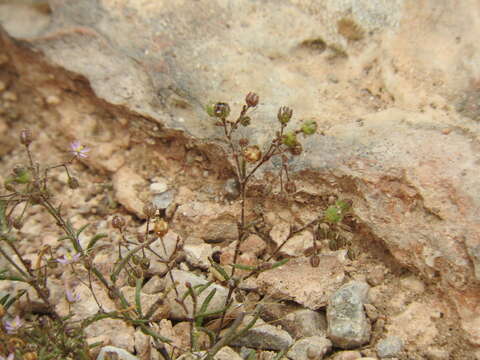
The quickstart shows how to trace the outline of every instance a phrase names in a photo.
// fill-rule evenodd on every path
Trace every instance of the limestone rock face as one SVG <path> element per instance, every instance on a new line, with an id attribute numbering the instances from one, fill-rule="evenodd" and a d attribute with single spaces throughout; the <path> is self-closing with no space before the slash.
<path id="1" fill-rule="evenodd" d="M 313 118 L 318 124 L 322 135 L 305 140 L 305 152 L 291 173 L 304 171 L 297 187 L 312 196 L 333 190 L 350 196 L 354 203 L 354 213 L 399 263 L 437 285 L 448 300 L 455 305 L 468 341 L 480 346 L 480 238 L 479 125 L 480 63 L 478 5 L 477 0 L 426 0 L 421 3 L 404 1 L 302 0 L 275 2 L 257 2 L 245 0 L 155 1 L 111 0 L 51 1 L 44 8 L 32 7 L 23 2 L 0 2 L 0 72 L 4 71 L 8 59 L 18 81 L 50 100 L 41 106 L 55 107 L 55 117 L 30 114 L 68 138 L 81 135 L 92 139 L 92 159 L 84 162 L 87 166 L 109 174 L 117 172 L 115 187 L 127 209 L 141 217 L 141 200 L 135 200 L 142 175 L 130 170 L 131 163 L 152 163 L 168 155 L 153 155 L 144 151 L 143 143 L 188 138 L 214 144 L 221 132 L 204 115 L 203 106 L 209 100 L 229 101 L 237 111 L 241 97 L 249 91 L 260 93 L 261 103 L 251 129 L 244 131 L 253 143 L 263 144 L 274 131 L 276 110 L 283 104 L 295 109 L 293 126 L 303 118 Z M 147 136 L 139 142 L 126 128 L 132 118 Z M 0 134 L 7 134 L 1 126 L 19 115 L 6 111 L 0 123 Z M 11 138 L 0 144 L 2 154 L 11 150 Z M 210 160 L 225 161 L 219 150 Z M 6 96 L 5 103 L 11 103 L 14 98 Z"/>

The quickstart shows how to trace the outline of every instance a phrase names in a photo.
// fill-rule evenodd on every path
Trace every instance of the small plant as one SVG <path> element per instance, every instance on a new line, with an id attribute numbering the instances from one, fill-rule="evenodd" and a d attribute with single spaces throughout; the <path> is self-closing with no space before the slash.
<path id="1" fill-rule="evenodd" d="M 173 271 L 182 261 L 183 241 L 177 236 L 173 251 L 168 251 L 165 241 L 170 225 L 152 204 L 146 204 L 143 210 L 146 218 L 145 232 L 130 235 L 126 220 L 118 214 L 113 217 L 111 225 L 121 238 L 115 248 L 116 258 L 109 270 L 101 269 L 95 264 L 95 257 L 105 246 L 98 241 L 110 235 L 101 233 L 93 234 L 86 242 L 84 237 L 89 224 L 76 229 L 60 205 L 55 203 L 55 195 L 51 189 L 50 171 L 58 167 L 66 172 L 68 188 L 75 190 L 82 185 L 72 174 L 71 165 L 89 156 L 90 149 L 78 141 L 73 141 L 68 152 L 68 159 L 60 164 L 44 165 L 36 162 L 30 148 L 34 138 L 30 130 L 23 130 L 20 135 L 20 142 L 26 151 L 28 162 L 15 167 L 5 181 L 4 186 L 7 193 L 0 195 L 0 253 L 11 267 L 0 271 L 0 280 L 26 283 L 33 289 L 37 299 L 31 300 L 26 290 L 0 298 L 0 317 L 3 321 L 0 337 L 0 356 L 8 360 L 31 359 L 92 359 L 92 349 L 102 344 L 86 344 L 85 329 L 93 323 L 106 318 L 122 320 L 150 337 L 155 348 L 165 360 L 170 360 L 184 354 L 191 354 L 194 358 L 211 360 L 224 347 L 243 335 L 255 325 L 263 305 L 262 300 L 248 311 L 234 303 L 240 284 L 248 278 L 283 265 L 289 260 L 278 257 L 279 252 L 293 236 L 309 228 L 317 232 L 322 224 L 338 225 L 348 212 L 351 205 L 348 201 L 338 201 L 314 220 L 299 227 L 291 226 L 288 237 L 256 266 L 249 266 L 239 263 L 241 244 L 252 234 L 267 236 L 258 229 L 259 214 L 247 207 L 247 191 L 256 173 L 276 156 L 281 164 L 278 175 L 280 194 L 287 196 L 297 193 L 296 185 L 289 172 L 288 163 L 303 152 L 301 138 L 316 133 L 317 126 L 314 121 L 305 121 L 295 130 L 289 129 L 294 110 L 283 106 L 277 111 L 278 129 L 268 144 L 263 148 L 246 138 L 237 136 L 239 128 L 251 126 L 252 112 L 259 104 L 259 95 L 249 93 L 239 114 L 234 120 L 230 120 L 231 111 L 229 104 L 220 102 L 208 105 L 206 109 L 214 124 L 221 129 L 235 173 L 241 211 L 237 222 L 238 234 L 232 262 L 229 267 L 222 266 L 214 253 L 209 260 L 218 281 L 228 289 L 226 300 L 221 309 L 212 312 L 209 306 L 217 294 L 212 281 L 195 286 L 190 283 L 178 284 Z M 29 207 L 37 207 L 45 211 L 63 234 L 57 241 L 64 241 L 69 249 L 67 253 L 59 254 L 47 245 L 39 250 L 35 265 L 19 251 L 18 244 L 23 241 L 21 230 Z M 184 309 L 186 319 L 190 324 L 190 343 L 188 348 L 177 348 L 172 341 L 157 332 L 154 324 L 159 320 L 154 315 L 163 307 L 168 293 L 174 293 L 175 301 Z M 170 280 L 171 286 L 148 308 L 142 308 L 142 289 L 146 279 L 151 276 L 150 267 L 153 257 L 164 264 L 166 269 L 163 275 Z M 65 297 L 69 309 L 68 314 L 59 314 L 51 298 L 49 280 L 57 266 L 62 266 L 73 274 L 75 281 L 65 283 Z M 87 287 L 99 310 L 93 315 L 78 320 L 73 310 L 75 304 L 84 300 L 75 289 L 79 282 Z M 98 287 L 93 284 L 99 284 L 116 306 L 115 311 L 106 311 L 98 296 Z M 34 314 L 27 312 L 21 317 L 13 310 L 21 301 L 35 305 L 41 309 Z M 320 263 L 314 238 L 310 262 L 316 268 Z M 135 289 L 133 301 L 129 301 L 123 290 L 125 284 Z M 164 254 L 160 254 L 151 247 L 156 240 L 160 242 Z M 202 333 L 206 334 L 207 341 L 199 341 Z M 254 358 L 255 353 L 250 353 L 249 358 Z"/>

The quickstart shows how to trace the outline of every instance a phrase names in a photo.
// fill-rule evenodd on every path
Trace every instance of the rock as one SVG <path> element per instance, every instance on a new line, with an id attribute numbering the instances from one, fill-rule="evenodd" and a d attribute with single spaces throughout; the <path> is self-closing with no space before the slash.
<path id="1" fill-rule="evenodd" d="M 433 346 L 426 348 L 425 355 L 428 360 L 449 360 L 450 358 L 450 354 L 448 350 L 439 348 L 434 346 Z"/>
<path id="2" fill-rule="evenodd" d="M 0 92 L 4 91 L 6 88 L 6 83 L 4 81 L 0 81 Z"/>
<path id="3" fill-rule="evenodd" d="M 370 340 L 371 326 L 366 316 L 363 308 L 364 304 L 367 300 L 369 285 L 363 282 L 351 281 L 343 286 L 331 296 L 327 307 L 328 337 L 334 345 L 343 349 L 351 349 L 365 344 Z"/>
<path id="4" fill-rule="evenodd" d="M 252 253 L 257 256 L 261 255 L 266 249 L 266 244 L 264 240 L 257 235 L 253 234 L 251 234 L 241 243 L 240 247 L 240 251 L 243 253 Z"/>
<path id="5" fill-rule="evenodd" d="M 212 246 L 208 244 L 186 244 L 183 248 L 186 256 L 187 262 L 191 265 L 205 270 L 209 268 L 210 264 L 208 260 L 212 253 Z"/>
<path id="6" fill-rule="evenodd" d="M 112 353 L 119 355 L 118 356 L 118 360 L 139 360 L 139 358 L 120 348 L 119 348 L 112 346 L 104 346 L 100 351 L 99 356 L 98 354 L 97 360 L 106 360 L 111 359 L 107 356 Z"/>
<path id="7" fill-rule="evenodd" d="M 395 334 L 407 343 L 414 344 L 419 351 L 436 344 L 435 338 L 440 334 L 435 324 L 436 319 L 440 318 L 440 312 L 434 304 L 423 303 L 414 301 L 403 308 L 403 311 L 389 318 L 389 322 L 386 326 L 386 332 L 389 334 Z"/>
<path id="8" fill-rule="evenodd" d="M 367 281 L 371 286 L 375 286 L 379 285 L 384 281 L 386 269 L 382 266 L 376 266 L 368 273 L 367 277 Z"/>
<path id="9" fill-rule="evenodd" d="M 214 357 L 215 360 L 243 360 L 241 356 L 228 346 L 224 346 Z"/>
<path id="10" fill-rule="evenodd" d="M 2 96 L 3 99 L 7 101 L 13 102 L 17 102 L 18 101 L 18 97 L 17 94 L 11 91 L 5 91 Z"/>
<path id="11" fill-rule="evenodd" d="M 294 170 L 312 172 L 312 197 L 333 183 L 330 189 L 355 195 L 355 217 L 393 256 L 397 262 L 439 285 L 460 316 L 461 334 L 473 344 L 480 344 L 479 256 L 480 230 L 478 223 L 479 194 L 478 127 L 478 72 L 479 54 L 476 36 L 479 32 L 475 1 L 425 0 L 421 11 L 403 1 L 312 1 L 268 2 L 259 6 L 255 1 L 216 2 L 162 2 L 133 1 L 56 1 L 49 11 L 38 11 L 28 4 L 11 1 L 0 4 L 2 66 L 14 75 L 18 85 L 33 88 L 53 86 L 67 90 L 72 104 L 68 114 L 61 114 L 61 121 L 40 120 L 62 134 L 78 123 L 77 134 L 99 135 L 85 127 L 86 117 L 99 112 L 97 130 L 102 131 L 118 113 L 143 134 L 150 134 L 155 123 L 161 124 L 161 131 L 153 131 L 163 141 L 197 141 L 209 146 L 220 135 L 218 127 L 210 126 L 201 106 L 206 99 L 219 99 L 239 108 L 237 93 L 254 89 L 261 95 L 262 103 L 257 112 L 260 121 L 253 121 L 248 136 L 261 145 L 275 129 L 277 107 L 286 104 L 294 108 L 296 119 L 318 114 L 324 137 L 305 139 L 305 151 Z M 131 144 L 132 162 L 150 136 Z M 211 164 L 227 164 L 218 151 L 209 158 Z M 146 163 L 158 159 L 142 148 L 142 158 Z M 286 18 L 293 19 L 287 28 L 277 29 Z M 226 56 L 218 57 L 219 43 Z M 169 107 L 172 97 L 177 105 Z"/>
<path id="12" fill-rule="evenodd" d="M 153 256 L 149 256 L 150 262 L 150 266 L 149 271 L 156 274 L 164 274 L 167 270 L 167 266 L 165 262 L 173 255 L 177 246 L 178 241 L 180 241 L 179 236 L 174 232 L 170 230 L 163 238 L 158 238 L 149 246 L 161 257 L 160 259 L 157 255 Z"/>
<path id="13" fill-rule="evenodd" d="M 215 288 L 216 292 L 211 301 L 206 311 L 208 312 L 219 311 L 224 307 L 228 292 L 226 288 L 216 284 L 212 284 L 198 296 L 197 311 L 199 310 L 203 302 L 210 292 Z M 189 272 L 176 269 L 172 271 L 173 280 L 179 284 L 176 286 L 180 299 L 186 291 L 185 283 L 188 282 L 194 287 L 198 285 L 202 285 L 207 283 L 207 280 L 200 277 Z M 171 290 L 168 294 L 166 302 L 171 308 L 171 319 L 181 320 L 186 318 L 187 316 L 182 306 L 175 301 L 176 296 L 175 291 Z M 186 306 L 189 312 L 188 316 L 192 316 L 193 303 L 190 297 L 186 297 L 185 302 Z M 169 288 L 173 284 L 168 276 L 166 287 Z"/>
<path id="14" fill-rule="evenodd" d="M 291 259 L 287 264 L 269 271 L 262 272 L 257 279 L 257 283 L 262 292 L 276 298 L 285 300 L 292 300 L 313 310 L 317 309 L 326 305 L 328 298 L 340 285 L 344 279 L 344 275 L 343 266 L 344 262 L 341 251 L 325 255 L 320 255 L 320 267 L 312 268 L 307 258 L 299 258 Z"/>
<path id="15" fill-rule="evenodd" d="M 298 310 L 287 315 L 285 319 L 289 324 L 287 329 L 296 339 L 304 337 L 321 336 L 326 336 L 327 325 L 326 318 L 324 313 L 320 313 L 309 309 L 304 309 L 302 310 Z"/>
<path id="16" fill-rule="evenodd" d="M 377 320 L 379 316 L 377 308 L 374 305 L 370 304 L 364 304 L 364 306 L 365 312 L 367 316 L 371 321 L 375 321 Z"/>
<path id="17" fill-rule="evenodd" d="M 335 354 L 332 359 L 333 360 L 356 360 L 362 357 L 362 355 L 357 351 L 342 351 L 335 353 Z"/>
<path id="18" fill-rule="evenodd" d="M 175 197 L 175 190 L 170 190 L 160 193 L 155 193 L 152 198 L 152 204 L 158 208 L 156 209 L 166 209 L 173 201 Z"/>
<path id="19" fill-rule="evenodd" d="M 332 346 L 332 342 L 324 337 L 317 336 L 313 336 L 304 338 L 296 342 L 288 352 L 287 357 L 292 360 L 307 360 L 314 359 L 319 360 L 323 359 L 326 354 L 331 350 Z"/>
<path id="20" fill-rule="evenodd" d="M 115 192 L 116 200 L 121 204 L 129 211 L 133 212 L 138 218 L 145 218 L 143 211 L 144 203 L 140 200 L 138 188 L 146 187 L 146 181 L 135 171 L 129 167 L 124 166 L 115 173 L 113 177 L 113 185 Z"/>
<path id="21" fill-rule="evenodd" d="M 225 181 L 224 189 L 225 195 L 225 197 L 229 200 L 233 200 L 237 199 L 240 195 L 239 187 L 238 182 L 235 178 L 230 178 Z"/>
<path id="22" fill-rule="evenodd" d="M 402 339 L 396 336 L 388 336 L 388 337 L 379 341 L 376 346 L 377 355 L 381 358 L 393 358 L 399 356 L 403 349 L 404 344 Z"/>
<path id="23" fill-rule="evenodd" d="M 60 98 L 56 95 L 49 95 L 45 98 L 45 102 L 49 105 L 57 105 L 61 102 Z"/>
<path id="24" fill-rule="evenodd" d="M 246 346 L 257 349 L 268 350 L 275 350 L 279 351 L 287 348 L 293 344 L 293 339 L 287 332 L 269 324 L 265 324 L 261 319 L 258 319 L 255 325 L 250 329 L 241 337 L 234 340 L 231 345 L 238 346 Z M 250 320 L 247 316 L 243 323 L 247 324 Z"/>
<path id="25" fill-rule="evenodd" d="M 410 276 L 403 279 L 401 279 L 401 286 L 415 293 L 416 294 L 422 294 L 425 290 L 425 285 L 422 281 L 415 277 L 411 276 Z"/>
<path id="26" fill-rule="evenodd" d="M 149 188 L 151 193 L 154 194 L 160 194 L 165 192 L 168 190 L 168 186 L 166 182 L 167 181 L 157 181 L 152 183 L 151 183 Z"/>
<path id="27" fill-rule="evenodd" d="M 224 216 L 213 220 L 207 223 L 203 231 L 203 240 L 208 243 L 218 243 L 226 241 L 227 242 L 232 241 L 238 239 L 238 229 L 236 223 L 234 219 L 228 216 Z"/>
<path id="28" fill-rule="evenodd" d="M 148 280 L 143 287 L 141 290 L 147 294 L 156 294 L 163 291 L 165 288 L 165 284 L 166 280 L 165 277 L 155 276 L 154 276 Z"/>

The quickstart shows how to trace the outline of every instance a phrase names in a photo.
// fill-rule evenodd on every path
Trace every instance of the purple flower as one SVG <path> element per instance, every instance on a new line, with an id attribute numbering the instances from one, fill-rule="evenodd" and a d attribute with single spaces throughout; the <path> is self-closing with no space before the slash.
<path id="1" fill-rule="evenodd" d="M 12 320 L 10 321 L 5 321 L 4 324 L 5 330 L 6 330 L 8 334 L 12 334 L 16 333 L 23 325 L 24 323 L 23 319 L 22 321 L 18 315 Z"/>
<path id="2" fill-rule="evenodd" d="M 14 360 L 14 355 L 15 354 L 11 353 L 6 358 L 2 356 L 0 356 L 0 360 Z"/>
<path id="3" fill-rule="evenodd" d="M 72 256 L 70 252 L 67 252 L 67 254 L 62 256 L 61 258 L 56 259 L 56 261 L 64 265 L 66 265 L 74 263 L 78 261 L 81 255 L 79 254 L 81 253 L 76 253 L 76 254 Z"/>
<path id="4" fill-rule="evenodd" d="M 87 158 L 88 155 L 87 154 L 90 150 L 90 148 L 83 145 L 78 141 L 73 141 L 70 145 L 70 153 L 72 153 L 74 157 L 83 158 Z"/>
<path id="5" fill-rule="evenodd" d="M 65 292 L 65 294 L 67 301 L 71 304 L 72 304 L 80 300 L 80 295 L 75 292 L 75 291 L 68 288 L 67 288 Z"/>

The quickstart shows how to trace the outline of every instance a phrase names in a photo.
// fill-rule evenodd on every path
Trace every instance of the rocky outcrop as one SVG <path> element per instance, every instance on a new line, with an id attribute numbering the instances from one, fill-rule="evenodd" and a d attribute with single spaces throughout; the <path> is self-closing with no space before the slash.
<path id="1" fill-rule="evenodd" d="M 43 122 L 60 143 L 81 136 L 92 142 L 92 156 L 84 163 L 88 166 L 108 174 L 134 172 L 136 177 L 148 178 L 147 172 L 162 172 L 162 177 L 180 169 L 165 166 L 173 158 L 178 164 L 188 159 L 190 167 L 207 180 L 228 177 L 228 166 L 215 140 L 220 135 L 203 113 L 203 104 L 211 99 L 234 102 L 249 90 L 259 92 L 262 102 L 247 136 L 261 146 L 272 132 L 276 110 L 281 104 L 295 108 L 295 123 L 299 118 L 314 118 L 322 135 L 305 140 L 305 153 L 294 169 L 300 182 L 298 195 L 322 196 L 326 191 L 353 198 L 355 216 L 368 234 L 365 242 L 376 238 L 398 263 L 423 277 L 455 305 L 467 341 L 480 346 L 479 73 L 477 1 L 285 1 L 277 2 L 232 1 L 170 1 L 151 2 L 89 0 L 76 2 L 50 0 L 49 5 L 40 9 L 4 1 L 0 5 L 1 80 L 6 89 L 22 86 L 40 97 L 39 113 L 15 114 L 5 108 L 1 123 L 23 116 L 23 121 Z M 2 154 L 11 150 L 9 128 L 0 126 Z M 141 199 L 148 194 L 148 182 L 128 188 Z M 139 214 L 141 206 L 128 198 L 121 203 Z M 18 84 L 2 80 L 5 74 L 15 73 Z M 35 95 L 18 101 L 33 103 Z M 7 103 L 14 101 L 10 95 L 3 100 Z M 124 182 L 117 181 L 117 193 Z"/>

